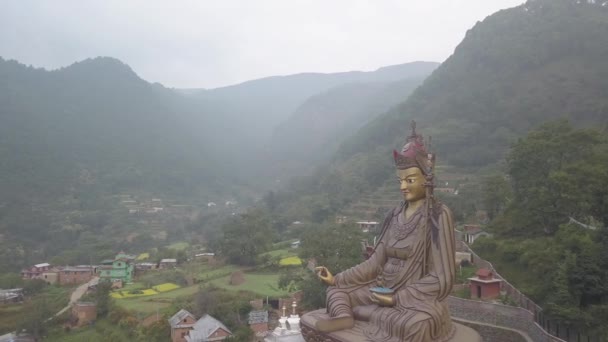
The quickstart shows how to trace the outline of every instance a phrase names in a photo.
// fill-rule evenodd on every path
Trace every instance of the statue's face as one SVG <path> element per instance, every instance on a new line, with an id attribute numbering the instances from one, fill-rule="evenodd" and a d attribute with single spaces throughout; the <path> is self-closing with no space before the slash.
<path id="1" fill-rule="evenodd" d="M 426 190 L 424 185 L 425 181 L 425 177 L 421 171 L 418 167 L 412 167 L 407 169 L 401 170 L 397 170 L 397 174 L 398 180 L 400 184 L 400 189 L 404 197 L 405 201 L 410 202 L 414 202 L 425 198 L 426 194 Z"/>

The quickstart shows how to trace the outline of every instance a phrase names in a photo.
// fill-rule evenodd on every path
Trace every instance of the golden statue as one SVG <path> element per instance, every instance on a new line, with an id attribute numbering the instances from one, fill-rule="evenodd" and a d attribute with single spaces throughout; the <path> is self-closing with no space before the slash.
<path id="1" fill-rule="evenodd" d="M 454 334 L 454 329 L 445 300 L 451 291 L 455 278 L 455 251 L 454 228 L 450 210 L 433 198 L 433 181 L 434 155 L 428 152 L 424 145 L 422 137 L 416 133 L 415 123 L 412 123 L 412 132 L 401 152 L 393 151 L 397 177 L 405 201 L 401 205 L 389 212 L 383 224 L 381 233 L 373 254 L 364 262 L 334 276 L 325 266 L 316 267 L 318 277 L 329 286 L 327 290 L 327 314 L 314 320 L 312 329 L 323 334 L 346 329 L 357 330 L 361 341 L 387 342 L 405 341 L 409 342 L 450 341 Z M 352 329 L 357 321 L 367 322 L 361 330 Z"/>

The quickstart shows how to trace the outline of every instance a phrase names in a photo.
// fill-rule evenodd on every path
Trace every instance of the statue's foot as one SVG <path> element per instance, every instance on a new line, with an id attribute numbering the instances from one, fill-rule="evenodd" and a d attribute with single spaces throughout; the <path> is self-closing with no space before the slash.
<path id="1" fill-rule="evenodd" d="M 354 318 L 351 316 L 340 316 L 331 318 L 318 320 L 315 325 L 317 330 L 321 332 L 331 332 L 340 330 L 347 329 L 354 327 Z"/>

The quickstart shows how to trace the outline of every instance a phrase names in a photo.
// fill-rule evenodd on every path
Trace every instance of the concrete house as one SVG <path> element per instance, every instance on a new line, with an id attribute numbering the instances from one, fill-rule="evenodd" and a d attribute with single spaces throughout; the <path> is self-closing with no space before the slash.
<path id="1" fill-rule="evenodd" d="M 34 265 L 28 269 L 25 269 L 21 271 L 21 275 L 23 279 L 41 279 L 43 272 L 49 271 L 51 267 L 52 266 L 48 263 L 42 263 Z"/>
<path id="2" fill-rule="evenodd" d="M 123 284 L 130 283 L 132 282 L 134 273 L 134 264 L 135 256 L 126 254 L 124 252 L 120 252 L 115 258 L 114 260 L 106 260 L 102 261 L 102 266 L 98 267 L 99 279 L 114 282 L 119 282 Z"/>

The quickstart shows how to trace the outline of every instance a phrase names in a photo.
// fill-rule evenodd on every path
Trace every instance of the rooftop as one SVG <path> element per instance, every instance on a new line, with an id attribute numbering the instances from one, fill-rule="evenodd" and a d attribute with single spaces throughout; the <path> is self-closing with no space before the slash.
<path id="1" fill-rule="evenodd" d="M 216 331 L 220 329 L 224 330 L 230 334 L 232 333 L 225 325 L 213 317 L 207 314 L 205 314 L 194 324 L 193 329 L 189 333 L 189 338 L 187 338 L 187 341 L 204 341 Z"/>
<path id="2" fill-rule="evenodd" d="M 171 327 L 175 327 L 175 326 L 179 325 L 179 323 L 183 322 L 184 319 L 189 316 L 195 319 L 194 315 L 184 309 L 181 309 L 175 314 L 170 318 L 169 317 L 168 321 Z"/>

